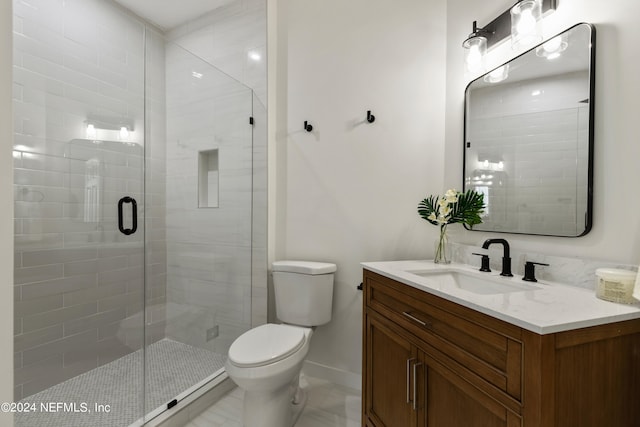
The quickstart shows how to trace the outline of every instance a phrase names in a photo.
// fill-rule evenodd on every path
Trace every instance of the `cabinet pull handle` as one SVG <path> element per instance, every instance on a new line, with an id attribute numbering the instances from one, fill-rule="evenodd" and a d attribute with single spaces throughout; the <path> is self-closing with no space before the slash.
<path id="1" fill-rule="evenodd" d="M 403 311 L 403 315 L 414 321 L 422 326 L 430 328 L 431 326 L 431 324 L 420 319 L 419 319 L 416 317 L 405 311 L 404 313 Z"/>
<path id="2" fill-rule="evenodd" d="M 417 363 L 413 365 L 413 410 L 417 412 L 417 397 L 418 399 L 417 392 L 418 392 L 417 387 L 417 368 L 423 364 L 421 363 Z"/>
<path id="3" fill-rule="evenodd" d="M 406 403 L 410 403 L 411 402 L 410 395 L 410 384 L 411 366 L 411 362 L 415 361 L 415 358 L 411 358 L 406 360 Z"/>
<path id="4" fill-rule="evenodd" d="M 424 388 L 423 386 L 424 396 L 423 401 L 424 407 L 425 419 L 428 419 L 428 413 L 427 413 L 429 405 L 429 392 L 428 388 L 429 382 L 428 375 L 429 375 L 428 371 L 429 369 L 428 365 L 426 365 L 424 371 Z"/>

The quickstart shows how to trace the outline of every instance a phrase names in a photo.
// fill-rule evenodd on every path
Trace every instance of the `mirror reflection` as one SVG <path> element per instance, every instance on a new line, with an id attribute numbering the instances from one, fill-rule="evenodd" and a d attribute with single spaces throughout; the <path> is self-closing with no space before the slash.
<path id="1" fill-rule="evenodd" d="M 573 237 L 587 234 L 591 227 L 592 197 L 592 177 L 594 54 L 595 30 L 590 24 L 579 24 L 470 83 L 465 92 L 465 131 L 464 188 L 483 192 L 487 206 L 482 224 L 474 226 L 473 230 Z"/>

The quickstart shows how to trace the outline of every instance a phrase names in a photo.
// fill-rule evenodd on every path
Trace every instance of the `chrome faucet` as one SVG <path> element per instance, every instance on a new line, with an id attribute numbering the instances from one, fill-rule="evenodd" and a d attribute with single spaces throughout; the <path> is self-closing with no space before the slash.
<path id="1" fill-rule="evenodd" d="M 502 271 L 500 274 L 501 276 L 512 277 L 513 275 L 511 272 L 511 267 L 510 248 L 508 242 L 504 239 L 499 238 L 495 239 L 488 239 L 483 243 L 482 248 L 487 250 L 491 244 L 498 243 L 503 245 Z"/>

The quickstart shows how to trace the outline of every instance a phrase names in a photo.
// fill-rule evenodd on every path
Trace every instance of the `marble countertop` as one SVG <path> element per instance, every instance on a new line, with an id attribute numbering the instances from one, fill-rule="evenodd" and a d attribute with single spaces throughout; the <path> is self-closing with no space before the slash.
<path id="1" fill-rule="evenodd" d="M 558 283 L 540 280 L 535 283 L 524 282 L 521 276 L 501 277 L 498 272 L 484 273 L 478 272 L 477 267 L 454 263 L 446 265 L 435 264 L 431 261 L 411 261 L 365 262 L 361 264 L 363 268 L 440 297 L 539 334 L 546 334 L 640 318 L 640 303 L 632 304 L 621 304 L 602 300 L 597 298 L 594 291 Z M 481 280 L 485 278 L 499 284 L 504 283 L 505 287 L 519 288 L 517 290 L 503 293 L 478 293 L 453 286 L 437 275 L 429 277 L 430 273 L 460 272 Z"/>

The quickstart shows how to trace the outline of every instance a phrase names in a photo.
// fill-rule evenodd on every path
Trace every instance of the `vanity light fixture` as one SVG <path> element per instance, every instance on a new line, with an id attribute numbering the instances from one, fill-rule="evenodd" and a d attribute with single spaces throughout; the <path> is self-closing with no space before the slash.
<path id="1" fill-rule="evenodd" d="M 512 39 L 512 45 L 514 49 L 528 46 L 541 40 L 540 19 L 545 13 L 556 10 L 558 0 L 520 0 L 515 5 L 504 12 L 484 27 L 478 27 L 476 21 L 473 22 L 473 31 L 463 43 L 465 49 L 465 67 L 468 72 L 475 73 L 479 71 L 484 71 L 484 57 L 488 49 L 509 37 Z"/>
<path id="2" fill-rule="evenodd" d="M 122 141 L 126 141 L 132 139 L 132 133 L 134 130 L 134 121 L 123 117 L 100 116 L 98 115 L 90 115 L 84 123 L 86 123 L 86 129 L 85 134 L 86 139 L 93 140 L 97 139 L 102 140 L 106 139 L 111 140 L 117 138 Z"/>

